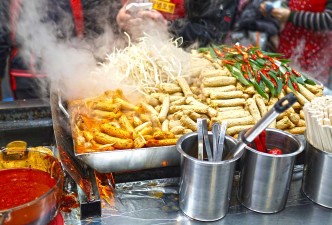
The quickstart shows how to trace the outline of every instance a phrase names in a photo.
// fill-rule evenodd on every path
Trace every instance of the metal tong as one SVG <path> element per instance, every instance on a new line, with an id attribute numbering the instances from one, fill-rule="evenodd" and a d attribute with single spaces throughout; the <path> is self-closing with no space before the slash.
<path id="1" fill-rule="evenodd" d="M 209 162 L 210 161 L 212 161 L 212 154 L 209 139 L 208 134 L 208 130 L 207 121 L 208 120 L 199 118 L 198 120 L 197 118 L 198 142 L 198 159 L 200 160 L 204 160 L 204 145 L 206 150 Z"/>
<path id="2" fill-rule="evenodd" d="M 284 97 L 277 102 L 264 116 L 264 117 L 259 120 L 252 128 L 247 130 L 240 138 L 240 140 L 236 145 L 226 156 L 225 160 L 231 159 L 235 157 L 241 153 L 243 149 L 247 144 L 251 142 L 265 129 L 276 119 L 279 114 L 285 111 L 291 107 L 296 101 L 297 103 L 297 97 L 293 94 L 295 93 L 290 93 Z"/>
<path id="3" fill-rule="evenodd" d="M 200 117 L 197 121 L 198 131 L 198 159 L 200 160 L 204 160 L 204 145 L 206 150 L 208 158 L 208 161 L 222 161 L 223 146 L 226 132 L 227 122 L 223 122 L 221 126 L 217 123 L 213 124 L 212 126 L 213 146 L 212 151 L 213 149 L 213 155 L 212 153 L 209 139 L 207 121 L 206 119 L 200 119 Z"/>

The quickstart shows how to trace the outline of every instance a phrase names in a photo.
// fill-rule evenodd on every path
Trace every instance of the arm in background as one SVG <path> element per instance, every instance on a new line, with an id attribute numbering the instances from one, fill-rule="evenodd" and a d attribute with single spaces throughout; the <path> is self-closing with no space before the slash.
<path id="1" fill-rule="evenodd" d="M 327 0 L 325 8 L 326 9 L 322 12 L 315 12 L 295 11 L 291 11 L 288 20 L 290 22 L 297 26 L 303 27 L 311 30 L 315 30 L 319 31 L 324 30 L 332 30 L 332 0 Z"/>

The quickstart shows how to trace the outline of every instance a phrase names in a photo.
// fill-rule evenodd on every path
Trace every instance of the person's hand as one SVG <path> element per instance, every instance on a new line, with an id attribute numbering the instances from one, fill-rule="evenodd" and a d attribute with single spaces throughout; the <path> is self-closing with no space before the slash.
<path id="1" fill-rule="evenodd" d="M 143 20 L 147 19 L 163 25 L 166 27 L 167 23 L 166 19 L 164 18 L 160 12 L 153 10 L 141 10 L 137 12 L 133 13 L 128 12 L 126 9 L 126 5 L 124 5 L 119 11 L 116 19 L 118 24 L 121 29 L 125 30 L 129 30 L 134 27 L 139 25 L 142 24 Z"/>
<path id="2" fill-rule="evenodd" d="M 287 8 L 281 8 L 283 7 L 278 8 L 274 8 L 266 2 L 264 2 L 260 4 L 260 8 L 259 9 L 261 13 L 265 16 L 269 15 L 269 14 L 280 22 L 285 22 L 288 20 L 291 10 Z"/>
<path id="3" fill-rule="evenodd" d="M 267 3 L 266 2 L 262 2 L 260 5 L 259 10 L 262 14 L 264 17 L 268 16 L 269 12 L 267 5 Z"/>
<path id="4" fill-rule="evenodd" d="M 274 8 L 271 13 L 272 16 L 276 19 L 281 22 L 285 22 L 287 21 L 289 17 L 291 12 L 290 9 L 286 8 Z"/>

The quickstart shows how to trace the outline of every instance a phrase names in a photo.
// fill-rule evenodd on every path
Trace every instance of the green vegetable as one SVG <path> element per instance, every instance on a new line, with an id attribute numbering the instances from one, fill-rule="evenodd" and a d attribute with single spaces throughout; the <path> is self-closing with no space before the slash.
<path id="1" fill-rule="evenodd" d="M 276 96 L 276 92 L 275 88 L 273 84 L 264 74 L 260 72 L 261 74 L 261 78 L 262 80 L 268 88 L 269 89 L 272 96 Z"/>
<path id="2" fill-rule="evenodd" d="M 261 85 L 258 85 L 255 79 L 252 79 L 250 80 L 253 85 L 259 94 L 263 97 L 267 99 L 268 99 L 268 95 L 266 94 L 265 90 L 264 90 L 259 86 Z"/>
<path id="3" fill-rule="evenodd" d="M 241 83 L 247 86 L 248 84 L 249 86 L 249 83 L 244 77 L 241 71 L 235 67 L 233 67 L 230 65 L 225 65 L 226 67 L 232 75 L 236 77 Z"/>
<path id="4" fill-rule="evenodd" d="M 305 82 L 307 84 L 312 85 L 316 85 L 315 81 L 314 81 L 310 79 L 305 79 L 304 83 Z"/>
<path id="5" fill-rule="evenodd" d="M 291 82 L 291 79 L 289 79 L 288 82 L 288 86 L 293 92 L 297 92 L 293 86 Z"/>

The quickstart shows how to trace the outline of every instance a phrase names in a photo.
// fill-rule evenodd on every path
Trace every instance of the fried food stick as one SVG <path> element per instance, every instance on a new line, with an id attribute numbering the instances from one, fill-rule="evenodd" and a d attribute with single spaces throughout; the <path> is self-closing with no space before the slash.
<path id="1" fill-rule="evenodd" d="M 108 134 L 108 135 L 124 139 L 128 139 L 132 138 L 132 133 L 120 128 L 118 128 L 110 124 L 102 124 L 101 127 L 101 131 L 104 133 Z"/>
<path id="2" fill-rule="evenodd" d="M 123 139 L 115 137 L 110 136 L 106 134 L 100 132 L 96 132 L 94 135 L 94 139 L 97 143 L 102 144 L 112 144 L 112 146 L 116 149 L 131 149 L 133 146 L 133 140 L 131 139 Z"/>

